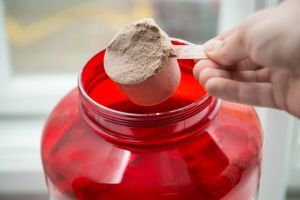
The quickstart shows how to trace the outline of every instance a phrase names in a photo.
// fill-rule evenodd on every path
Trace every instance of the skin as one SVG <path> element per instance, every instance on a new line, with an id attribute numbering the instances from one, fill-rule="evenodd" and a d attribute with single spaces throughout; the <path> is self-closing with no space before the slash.
<path id="1" fill-rule="evenodd" d="M 205 60 L 201 60 L 196 63 L 194 70 L 194 76 L 206 89 L 210 94 L 226 100 L 246 104 L 274 108 L 284 110 L 300 119 L 300 1 L 296 0 L 288 0 L 275 7 L 257 12 L 253 14 L 240 24 L 232 29 L 209 41 L 205 45 L 205 51 L 209 58 Z"/>

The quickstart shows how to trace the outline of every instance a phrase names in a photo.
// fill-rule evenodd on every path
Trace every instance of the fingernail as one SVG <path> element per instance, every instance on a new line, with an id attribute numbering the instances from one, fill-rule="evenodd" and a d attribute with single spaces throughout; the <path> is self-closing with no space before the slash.
<path id="1" fill-rule="evenodd" d="M 221 48 L 223 46 L 224 42 L 220 40 L 211 40 L 213 41 L 209 41 L 206 45 L 205 43 L 205 51 L 208 53 L 213 53 L 218 52 Z"/>

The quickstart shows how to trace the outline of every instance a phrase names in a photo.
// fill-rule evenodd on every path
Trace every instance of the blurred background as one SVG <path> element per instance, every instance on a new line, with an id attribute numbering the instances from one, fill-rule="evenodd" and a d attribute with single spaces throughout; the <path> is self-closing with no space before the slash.
<path id="1" fill-rule="evenodd" d="M 197 1 L 178 1 L 174 2 L 166 1 L 117 1 L 73 0 L 53 1 L 45 3 L 35 0 L 27 0 L 23 1 L 15 0 L 8 0 L 4 2 L 6 29 L 10 47 L 11 62 L 14 74 L 63 73 L 77 73 L 90 57 L 105 47 L 119 28 L 129 23 L 144 17 L 154 17 L 161 26 L 165 30 L 173 37 L 179 37 L 194 42 L 200 43 L 205 41 L 216 34 L 218 22 L 219 1 L 209 1 L 205 2 Z"/>
<path id="2" fill-rule="evenodd" d="M 87 61 L 100 50 L 104 49 L 118 29 L 129 23 L 144 17 L 153 17 L 162 28 L 171 36 L 187 40 L 191 42 L 200 44 L 233 26 L 253 12 L 260 9 L 278 4 L 281 0 L 124 0 L 54 0 L 50 1 L 28 0 L 0 0 L 0 200 L 19 199 L 47 199 L 47 192 L 42 170 L 39 151 L 42 128 L 48 114 L 63 95 L 76 85 L 77 74 Z M 300 199 L 300 121 L 282 112 L 273 110 L 257 108 L 265 134 L 265 147 L 263 169 L 259 200 Z"/>

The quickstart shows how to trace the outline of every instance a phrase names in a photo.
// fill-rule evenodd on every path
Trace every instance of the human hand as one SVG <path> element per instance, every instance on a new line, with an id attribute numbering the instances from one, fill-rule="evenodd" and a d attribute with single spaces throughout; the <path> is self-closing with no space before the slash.
<path id="1" fill-rule="evenodd" d="M 284 110 L 300 118 L 300 1 L 296 0 L 288 0 L 276 7 L 264 10 L 254 13 L 238 26 L 219 36 L 209 41 L 205 44 L 205 51 L 209 58 L 205 60 L 201 60 L 195 65 L 194 72 L 194 76 L 206 89 L 208 93 L 226 100 L 247 104 L 259 106 L 270 107 Z"/>

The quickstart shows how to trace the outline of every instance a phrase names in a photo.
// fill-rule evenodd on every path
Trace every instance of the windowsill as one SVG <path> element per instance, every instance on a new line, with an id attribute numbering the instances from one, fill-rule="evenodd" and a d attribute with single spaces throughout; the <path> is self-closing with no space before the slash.
<path id="1" fill-rule="evenodd" d="M 48 114 L 58 101 L 69 91 L 73 88 L 77 86 L 77 75 L 73 74 L 66 75 L 30 75 L 16 76 L 11 79 L 7 84 L 2 84 L 2 88 L 0 85 L 0 116 L 3 115 L 9 116 L 14 115 L 20 116 L 25 115 L 42 115 Z"/>
<path id="2" fill-rule="evenodd" d="M 0 153 L 0 194 L 15 194 L 24 193 L 28 194 L 35 193 L 46 193 L 47 191 L 42 168 L 40 156 L 40 148 L 41 132 L 45 117 L 39 117 L 41 118 L 21 119 L 1 119 L 0 124 Z"/>

